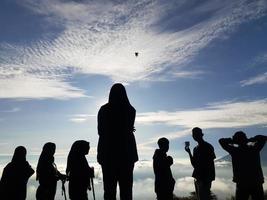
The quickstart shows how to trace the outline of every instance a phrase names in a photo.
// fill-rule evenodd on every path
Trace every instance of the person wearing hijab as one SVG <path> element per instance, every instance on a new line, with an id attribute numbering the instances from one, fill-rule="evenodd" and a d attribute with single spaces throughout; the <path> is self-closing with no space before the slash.
<path id="1" fill-rule="evenodd" d="M 93 168 L 90 167 L 85 157 L 89 152 L 90 147 L 89 142 L 83 140 L 79 140 L 74 142 L 69 153 L 67 160 L 67 165 L 66 174 L 68 175 L 69 179 L 69 198 L 72 200 L 88 200 L 87 191 L 87 189 L 91 190 L 90 179 L 94 177 L 94 172 Z"/>
<path id="2" fill-rule="evenodd" d="M 133 173 L 134 165 L 138 158 L 136 143 L 134 133 L 135 130 L 134 125 L 136 113 L 135 108 L 130 103 L 124 86 L 120 83 L 115 83 L 112 87 L 110 91 L 108 104 L 107 103 L 101 107 L 98 113 L 98 133 L 99 137 L 97 151 L 97 159 L 102 168 L 104 187 L 104 200 L 116 200 L 116 192 L 117 184 L 119 184 L 120 190 L 120 200 L 132 200 Z"/>
<path id="3" fill-rule="evenodd" d="M 40 156 L 38 161 L 36 178 L 39 182 L 39 186 L 36 193 L 36 199 L 39 200 L 54 200 L 56 192 L 57 186 L 57 181 L 60 180 L 66 180 L 66 176 L 62 174 L 58 171 L 55 163 L 54 162 L 54 156 L 56 148 L 56 144 L 49 142 L 44 145 Z"/>
<path id="4" fill-rule="evenodd" d="M 0 199 L 13 200 L 24 200 L 26 199 L 27 189 L 27 183 L 29 179 L 34 173 L 34 171 L 26 160 L 26 156 L 27 152 L 25 147 L 21 146 L 19 146 L 15 149 L 12 160 L 4 169 L 0 183 Z"/>

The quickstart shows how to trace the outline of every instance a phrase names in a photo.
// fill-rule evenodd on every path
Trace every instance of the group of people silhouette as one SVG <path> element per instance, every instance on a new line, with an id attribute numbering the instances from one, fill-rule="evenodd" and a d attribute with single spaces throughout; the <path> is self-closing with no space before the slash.
<path id="1" fill-rule="evenodd" d="M 97 119 L 98 125 L 98 133 L 99 137 L 97 149 L 97 161 L 101 165 L 103 177 L 104 195 L 104 200 L 116 200 L 117 183 L 120 189 L 120 200 L 132 200 L 133 176 L 134 165 L 138 160 L 138 156 L 136 142 L 134 134 L 135 130 L 134 124 L 136 113 L 135 109 L 130 103 L 124 86 L 119 83 L 115 83 L 111 88 L 108 102 L 100 108 Z M 66 174 L 60 173 L 54 161 L 54 156 L 56 149 L 56 144 L 49 142 L 44 145 L 38 161 L 36 172 L 36 178 L 39 182 L 39 186 L 36 192 L 36 200 L 54 200 L 57 186 L 57 181 L 62 180 L 63 192 L 65 192 L 64 182 L 69 181 L 69 198 L 72 200 L 88 200 L 87 191 L 93 189 L 94 168 L 90 167 L 85 156 L 89 153 L 90 146 L 89 142 L 83 140 L 79 140 L 74 142 L 68 155 L 67 160 Z M 263 200 L 263 187 L 264 177 L 262 171 L 260 159 L 260 152 L 267 140 L 267 136 L 259 135 L 248 139 L 245 133 L 237 131 L 232 138 L 223 138 L 218 141 L 224 149 L 232 156 L 233 172 L 233 180 L 236 184 L 236 200 L 246 200 L 251 196 L 253 200 Z M 198 144 L 191 153 L 189 142 L 185 142 L 185 150 L 189 155 L 191 163 L 194 169 L 192 176 L 195 180 L 196 195 L 198 200 L 209 200 L 212 181 L 215 180 L 215 169 L 214 165 L 215 155 L 213 146 L 204 140 L 202 130 L 196 127 L 192 129 L 192 137 Z M 4 200 L 25 200 L 27 191 L 27 183 L 30 177 L 34 174 L 34 170 L 26 160 L 26 147 L 20 146 L 15 149 L 12 161 L 4 168 L 0 183 L 0 198 Z M 153 166 L 155 177 L 155 192 L 158 200 L 172 200 L 175 183 L 171 170 L 171 166 L 173 163 L 173 158 L 167 155 L 169 148 L 169 142 L 167 138 L 160 138 L 158 141 L 159 148 L 155 150 L 153 158 Z"/>

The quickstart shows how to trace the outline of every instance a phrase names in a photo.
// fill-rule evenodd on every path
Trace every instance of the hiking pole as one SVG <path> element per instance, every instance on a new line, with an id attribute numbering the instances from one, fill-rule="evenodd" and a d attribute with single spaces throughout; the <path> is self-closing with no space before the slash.
<path id="1" fill-rule="evenodd" d="M 67 200 L 65 187 L 64 183 L 65 185 L 65 180 L 61 180 L 62 182 L 62 197 L 64 194 L 64 199 Z"/>
<path id="2" fill-rule="evenodd" d="M 96 199 L 95 196 L 94 184 L 93 177 L 89 179 L 91 179 L 92 190 L 93 196 L 93 198 L 95 200 Z"/>

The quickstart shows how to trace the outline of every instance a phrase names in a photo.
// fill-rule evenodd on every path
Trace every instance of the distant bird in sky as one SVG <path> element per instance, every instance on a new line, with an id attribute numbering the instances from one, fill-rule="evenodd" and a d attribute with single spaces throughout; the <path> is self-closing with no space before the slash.
<path id="1" fill-rule="evenodd" d="M 137 52 L 135 52 L 135 56 L 138 57 L 139 53 Z"/>

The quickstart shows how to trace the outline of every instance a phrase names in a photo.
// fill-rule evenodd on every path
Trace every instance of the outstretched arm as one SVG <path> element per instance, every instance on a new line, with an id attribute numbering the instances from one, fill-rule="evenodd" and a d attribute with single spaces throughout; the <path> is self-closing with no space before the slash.
<path id="1" fill-rule="evenodd" d="M 223 149 L 230 153 L 231 152 L 235 149 L 234 148 L 232 144 L 233 144 L 233 142 L 232 138 L 223 138 L 219 139 L 219 142 Z"/>

